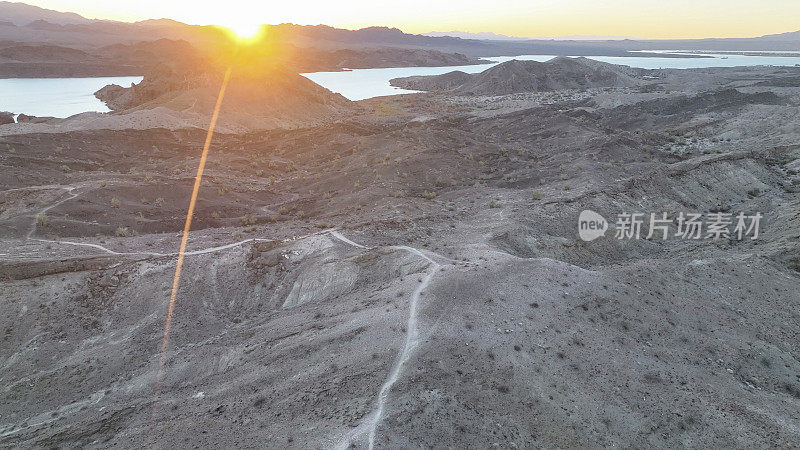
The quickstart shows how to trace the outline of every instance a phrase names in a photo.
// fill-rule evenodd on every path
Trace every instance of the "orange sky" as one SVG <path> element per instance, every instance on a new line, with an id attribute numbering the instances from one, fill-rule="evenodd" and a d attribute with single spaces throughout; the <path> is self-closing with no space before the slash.
<path id="1" fill-rule="evenodd" d="M 245 29 L 259 23 L 325 24 L 345 28 L 357 28 L 374 25 L 394 26 L 411 33 L 454 30 L 476 32 L 492 31 L 496 33 L 523 37 L 585 35 L 629 36 L 653 38 L 746 37 L 800 30 L 800 0 L 526 0 L 464 0 L 460 1 L 410 0 L 392 3 L 373 1 L 303 1 L 285 2 L 230 0 L 219 2 L 205 2 L 182 0 L 138 0 L 127 2 L 110 2 L 106 0 L 27 0 L 31 4 L 51 9 L 76 12 L 87 17 L 130 21 L 166 17 L 194 24 L 217 24 Z"/>

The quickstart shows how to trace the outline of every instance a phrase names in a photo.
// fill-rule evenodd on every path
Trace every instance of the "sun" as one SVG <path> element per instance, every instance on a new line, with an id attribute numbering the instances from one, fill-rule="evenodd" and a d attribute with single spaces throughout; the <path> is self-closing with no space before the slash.
<path id="1" fill-rule="evenodd" d="M 241 22 L 243 23 L 232 24 L 227 26 L 227 28 L 237 35 L 241 39 L 251 39 L 257 36 L 261 32 L 262 28 L 262 24 Z"/>

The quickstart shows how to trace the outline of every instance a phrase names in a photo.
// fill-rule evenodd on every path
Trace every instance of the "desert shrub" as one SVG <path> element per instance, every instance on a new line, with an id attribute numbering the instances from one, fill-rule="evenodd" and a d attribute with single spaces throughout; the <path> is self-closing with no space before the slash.
<path id="1" fill-rule="evenodd" d="M 115 236 L 120 237 L 129 237 L 133 235 L 133 234 L 128 227 L 123 227 L 119 226 L 115 231 Z"/>
<path id="2" fill-rule="evenodd" d="M 253 217 L 251 215 L 247 215 L 239 219 L 242 226 L 251 226 L 256 224 L 257 220 Z"/>
<path id="3" fill-rule="evenodd" d="M 535 200 L 541 200 L 543 197 L 544 196 L 542 191 L 538 190 L 535 190 L 532 194 L 532 199 Z"/>
<path id="4" fill-rule="evenodd" d="M 432 200 L 432 199 L 436 198 L 437 194 L 434 192 L 428 191 L 426 190 L 420 195 L 424 198 L 428 200 Z"/>
<path id="5" fill-rule="evenodd" d="M 36 222 L 37 226 L 45 226 L 48 224 L 49 220 L 48 216 L 44 213 L 38 213 L 36 217 Z"/>
<path id="6" fill-rule="evenodd" d="M 118 198 L 114 197 L 112 197 L 109 202 L 112 207 L 119 207 L 120 205 L 120 201 Z"/>
<path id="7" fill-rule="evenodd" d="M 492 199 L 489 203 L 489 207 L 492 208 L 500 208 L 501 206 L 500 202 L 494 199 Z"/>

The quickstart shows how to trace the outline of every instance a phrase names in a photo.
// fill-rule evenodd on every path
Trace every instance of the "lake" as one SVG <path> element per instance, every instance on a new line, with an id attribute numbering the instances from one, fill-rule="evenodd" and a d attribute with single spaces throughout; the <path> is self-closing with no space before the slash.
<path id="1" fill-rule="evenodd" d="M 61 118 L 88 111 L 109 112 L 108 108 L 92 94 L 109 83 L 125 86 L 142 81 L 142 77 L 104 77 L 100 78 L 25 79 L 0 79 L 0 110 L 39 116 L 51 116 Z M 338 72 L 322 72 L 301 74 L 318 84 L 351 100 L 361 100 L 381 96 L 401 94 L 415 92 L 390 86 L 388 81 L 394 78 L 421 75 L 436 75 L 458 70 L 468 73 L 478 73 L 500 63 L 514 59 L 523 60 L 533 60 L 542 62 L 552 59 L 555 55 L 524 55 L 513 57 L 499 57 L 483 58 L 493 62 L 479 65 L 436 67 L 416 67 L 365 69 L 357 69 Z M 800 57 L 772 56 L 747 56 L 728 54 L 709 54 L 710 58 L 684 58 L 631 56 L 618 57 L 591 56 L 594 60 L 648 69 L 670 68 L 675 69 L 764 65 L 783 66 L 794 66 L 800 64 Z"/>
<path id="2" fill-rule="evenodd" d="M 116 84 L 127 88 L 132 83 L 139 83 L 143 77 L 99 77 L 97 78 L 52 78 L 0 79 L 0 111 L 7 111 L 17 114 L 21 113 L 37 116 L 49 116 L 62 118 L 88 111 L 106 112 L 110 111 L 103 102 L 94 97 L 94 92 L 109 84 Z"/>
<path id="3" fill-rule="evenodd" d="M 437 75 L 459 70 L 468 73 L 478 73 L 500 63 L 514 59 L 521 60 L 533 60 L 543 62 L 553 58 L 553 55 L 524 55 L 513 57 L 498 57 L 482 58 L 493 61 L 489 64 L 441 67 L 416 67 L 369 69 L 357 69 L 339 72 L 322 72 L 301 74 L 316 83 L 351 100 L 361 100 L 379 96 L 402 94 L 415 92 L 389 86 L 389 80 L 395 78 L 422 75 Z M 604 62 L 646 69 L 678 69 L 766 65 L 781 66 L 794 66 L 800 64 L 800 57 L 760 56 L 746 56 L 726 54 L 708 54 L 709 58 L 686 58 L 629 56 L 621 57 L 593 56 L 589 58 Z"/>

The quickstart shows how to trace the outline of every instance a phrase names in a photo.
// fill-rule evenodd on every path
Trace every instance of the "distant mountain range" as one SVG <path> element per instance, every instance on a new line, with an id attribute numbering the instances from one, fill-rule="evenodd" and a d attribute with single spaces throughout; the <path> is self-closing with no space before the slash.
<path id="1" fill-rule="evenodd" d="M 436 31 L 421 34 L 421 35 L 432 37 L 455 37 L 465 39 L 488 40 L 498 40 L 502 41 L 513 40 L 526 40 L 531 38 L 510 36 L 488 32 L 481 32 L 477 33 L 458 31 L 450 31 L 444 32 Z"/>
<path id="2" fill-rule="evenodd" d="M 17 26 L 23 26 L 35 21 L 42 20 L 46 21 L 52 24 L 62 25 L 87 23 L 91 21 L 75 13 L 55 11 L 21 3 L 4 1 L 0 1 L 0 21 L 13 24 Z"/>
<path id="3" fill-rule="evenodd" d="M 798 51 L 800 47 L 800 31 L 765 36 L 757 38 L 671 40 L 651 40 L 626 38 L 611 36 L 577 36 L 528 39 L 492 33 L 433 32 L 422 35 L 406 33 L 396 28 L 374 26 L 358 30 L 340 29 L 325 25 L 269 24 L 268 40 L 275 45 L 290 45 L 300 49 L 310 49 L 323 51 L 395 49 L 437 51 L 448 54 L 460 54 L 468 58 L 533 54 L 546 55 L 625 56 L 634 50 Z M 0 48 L 19 45 L 50 45 L 73 48 L 94 53 L 97 49 L 118 44 L 131 45 L 141 42 L 161 39 L 182 40 L 199 47 L 212 47 L 227 39 L 227 31 L 218 27 L 189 25 L 170 19 L 147 20 L 134 23 L 102 20 L 90 20 L 74 13 L 53 11 L 20 3 L 0 1 Z M 393 63 L 396 53 L 387 61 L 381 62 L 377 67 L 386 67 Z M 0 64 L 17 64 L 12 60 L 0 60 Z M 431 61 L 431 55 L 422 55 L 422 60 Z"/>
<path id="4" fill-rule="evenodd" d="M 628 36 L 600 36 L 578 35 L 554 37 L 521 37 L 511 36 L 489 32 L 478 32 L 478 33 L 459 31 L 449 31 L 445 32 L 437 31 L 432 31 L 421 35 L 433 37 L 455 37 L 464 39 L 487 40 L 510 41 L 537 40 L 597 40 L 599 41 L 610 40 L 641 39 Z"/>

